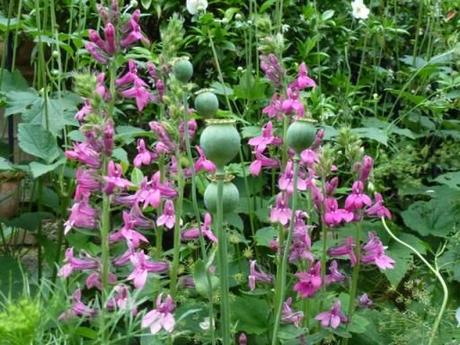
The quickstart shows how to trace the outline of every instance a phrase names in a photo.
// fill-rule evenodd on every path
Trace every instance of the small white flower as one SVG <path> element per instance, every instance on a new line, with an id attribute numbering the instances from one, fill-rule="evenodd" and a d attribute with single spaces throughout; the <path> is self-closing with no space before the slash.
<path id="1" fill-rule="evenodd" d="M 199 323 L 199 327 L 203 330 L 205 330 L 205 331 L 210 329 L 211 328 L 211 324 L 210 319 L 209 317 L 205 317 L 203 321 Z"/>
<path id="2" fill-rule="evenodd" d="M 194 15 L 201 11 L 205 11 L 208 6 L 208 1 L 206 0 L 186 0 L 186 4 L 187 10 L 190 14 Z"/>
<path id="3" fill-rule="evenodd" d="M 363 3 L 363 0 L 355 0 L 351 2 L 352 10 L 352 14 L 354 18 L 359 19 L 367 19 L 369 15 L 370 11 L 368 7 Z"/>

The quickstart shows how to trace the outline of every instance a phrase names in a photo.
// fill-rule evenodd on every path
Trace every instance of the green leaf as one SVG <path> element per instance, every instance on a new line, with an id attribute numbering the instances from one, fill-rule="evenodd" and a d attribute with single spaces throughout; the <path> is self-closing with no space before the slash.
<path id="1" fill-rule="evenodd" d="M 9 226 L 24 229 L 30 231 L 36 231 L 36 230 L 44 219 L 53 219 L 53 214 L 46 212 L 25 212 L 17 217 L 9 220 L 2 221 Z"/>
<path id="2" fill-rule="evenodd" d="M 448 186 L 453 189 L 460 190 L 460 171 L 455 171 L 457 172 L 450 172 L 439 176 L 434 180 L 437 182 Z"/>
<path id="3" fill-rule="evenodd" d="M 387 133 L 383 130 L 378 128 L 370 127 L 363 127 L 361 128 L 355 128 L 350 131 L 354 133 L 359 136 L 357 137 L 364 138 L 374 140 L 386 146 L 388 145 L 388 137 Z"/>
<path id="4" fill-rule="evenodd" d="M 210 85 L 214 92 L 216 94 L 226 96 L 224 95 L 231 96 L 233 95 L 233 89 L 226 85 L 219 82 L 214 82 Z"/>
<path id="5" fill-rule="evenodd" d="M 129 144 L 134 141 L 136 137 L 144 136 L 148 136 L 152 137 L 153 133 L 137 127 L 127 125 L 125 126 L 117 126 L 116 129 L 116 134 L 115 139 L 118 141 L 122 142 L 124 144 Z"/>
<path id="6" fill-rule="evenodd" d="M 3 71 L 3 76 L 1 82 L 1 86 L 0 91 L 2 92 L 23 91 L 28 90 L 28 83 L 23 77 L 20 71 L 16 70 L 12 72 L 8 71 L 8 70 L 0 68 L 0 75 Z"/>
<path id="7" fill-rule="evenodd" d="M 126 151 L 123 148 L 119 147 L 117 148 L 115 148 L 112 152 L 112 157 L 127 165 L 129 165 L 128 155 Z"/>
<path id="8" fill-rule="evenodd" d="M 11 292 L 13 296 L 19 295 L 22 291 L 23 279 L 23 275 L 19 264 L 18 259 L 11 256 L 0 256 L 0 291 L 3 296 L 8 296 Z"/>
<path id="9" fill-rule="evenodd" d="M 64 157 L 52 164 L 43 164 L 39 162 L 33 162 L 29 163 L 30 170 L 32 174 L 32 177 L 35 179 L 49 172 L 53 171 L 64 164 L 65 164 L 66 160 Z"/>
<path id="10" fill-rule="evenodd" d="M 260 246 L 264 246 L 269 247 L 270 245 L 270 241 L 271 241 L 275 239 L 277 235 L 277 230 L 270 226 L 269 227 L 265 227 L 258 230 L 257 231 L 255 235 L 255 240 L 257 245 Z"/>
<path id="11" fill-rule="evenodd" d="M 269 331 L 267 330 L 273 326 L 269 324 L 270 309 L 268 303 L 264 300 L 259 298 L 248 296 L 238 296 L 231 302 L 232 313 L 232 317 L 236 325 L 236 330 L 244 332 L 248 334 L 254 334 L 258 335 Z"/>
<path id="12" fill-rule="evenodd" d="M 19 22 L 17 18 L 10 18 L 6 17 L 0 10 L 0 31 L 5 32 L 7 29 L 11 31 L 12 30 L 16 29 L 20 24 L 20 20 Z"/>
<path id="13" fill-rule="evenodd" d="M 148 10 L 150 8 L 152 1 L 153 0 L 141 0 L 141 3 L 144 9 Z"/>
<path id="14" fill-rule="evenodd" d="M 208 281 L 206 275 L 206 270 L 205 263 L 201 260 L 197 260 L 194 265 L 192 271 L 193 278 L 197 292 L 204 297 L 208 297 L 209 286 Z M 210 276 L 212 290 L 216 289 L 219 283 L 219 281 L 217 277 L 213 275 Z"/>
<path id="15" fill-rule="evenodd" d="M 13 167 L 11 163 L 6 159 L 2 157 L 0 157 L 0 171 L 11 170 L 13 170 Z"/>
<path id="16" fill-rule="evenodd" d="M 143 172 L 139 169 L 138 168 L 134 168 L 131 173 L 131 182 L 137 185 L 139 185 L 142 181 L 144 177 L 144 176 Z"/>
<path id="17" fill-rule="evenodd" d="M 334 10 L 326 10 L 323 14 L 322 12 L 321 19 L 324 21 L 326 21 L 330 19 L 334 16 Z"/>
<path id="18" fill-rule="evenodd" d="M 39 124 L 20 123 L 18 127 L 18 135 L 19 147 L 25 152 L 34 156 L 43 159 L 46 163 L 51 163 L 61 155 L 61 151 L 57 145 L 55 137 L 51 133 L 46 130 Z"/>
<path id="19" fill-rule="evenodd" d="M 265 99 L 265 91 L 268 85 L 261 79 L 257 79 L 250 73 L 252 72 L 248 70 L 241 76 L 239 85 L 234 87 L 234 93 L 236 97 L 240 99 L 251 100 L 256 100 Z"/>

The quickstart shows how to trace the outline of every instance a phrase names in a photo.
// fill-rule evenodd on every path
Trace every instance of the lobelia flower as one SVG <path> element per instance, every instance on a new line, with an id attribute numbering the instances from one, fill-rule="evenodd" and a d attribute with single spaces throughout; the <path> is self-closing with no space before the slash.
<path id="1" fill-rule="evenodd" d="M 105 122 L 103 129 L 103 149 L 105 154 L 110 157 L 112 154 L 113 147 L 114 141 L 113 139 L 114 135 L 114 127 L 113 122 L 110 120 Z"/>
<path id="2" fill-rule="evenodd" d="M 106 52 L 112 55 L 116 52 L 117 48 L 116 46 L 115 29 L 114 25 L 111 23 L 107 23 L 104 29 L 104 34 L 106 42 Z"/>
<path id="3" fill-rule="evenodd" d="M 58 273 L 58 277 L 66 278 L 70 276 L 75 270 L 81 271 L 88 270 L 92 270 L 97 268 L 99 264 L 97 260 L 89 256 L 88 254 L 86 258 L 75 258 L 74 256 L 73 247 L 68 247 L 65 253 L 64 261 L 64 265 L 60 269 Z"/>
<path id="4" fill-rule="evenodd" d="M 378 236 L 373 232 L 368 232 L 368 241 L 363 247 L 363 254 L 361 258 L 362 263 L 367 264 L 374 264 L 382 270 L 394 268 L 395 261 L 390 257 L 385 255 L 385 248 L 382 243 Z"/>
<path id="5" fill-rule="evenodd" d="M 89 100 L 85 99 L 83 107 L 75 114 L 75 119 L 81 122 L 85 120 L 86 116 L 92 112 L 92 106 Z"/>
<path id="6" fill-rule="evenodd" d="M 280 87 L 282 84 L 282 79 L 284 71 L 283 70 L 276 55 L 272 54 L 266 55 L 260 55 L 260 67 L 264 73 L 267 79 L 271 81 L 275 87 Z"/>
<path id="7" fill-rule="evenodd" d="M 169 269 L 169 265 L 167 262 L 155 261 L 149 261 L 150 257 L 146 255 L 142 250 L 131 255 L 129 259 L 134 267 L 134 269 L 131 274 L 127 278 L 127 280 L 133 280 L 134 286 L 138 289 L 142 289 L 145 284 L 147 279 L 148 273 L 161 273 L 165 272 Z"/>
<path id="8" fill-rule="evenodd" d="M 354 214 L 346 209 L 342 209 L 338 208 L 338 203 L 336 199 L 332 197 L 326 199 L 324 206 L 325 208 L 324 218 L 324 222 L 330 227 L 334 227 L 339 225 L 343 222 L 351 222 L 354 218 Z"/>
<path id="9" fill-rule="evenodd" d="M 305 114 L 305 108 L 303 104 L 299 99 L 299 90 L 294 86 L 296 85 L 292 85 L 287 87 L 287 97 L 289 97 L 282 102 L 282 110 L 287 114 L 294 113 L 299 117 L 303 117 Z"/>
<path id="10" fill-rule="evenodd" d="M 249 167 L 249 171 L 252 176 L 259 176 L 261 171 L 263 167 L 272 168 L 277 168 L 279 165 L 279 161 L 275 159 L 267 157 L 262 153 L 256 150 L 255 154 L 256 160 L 255 160 L 251 163 Z"/>
<path id="11" fill-rule="evenodd" d="M 363 158 L 360 169 L 359 174 L 359 180 L 363 182 L 364 183 L 368 180 L 369 176 L 372 171 L 373 167 L 373 159 L 369 156 L 365 155 Z"/>
<path id="12" fill-rule="evenodd" d="M 102 72 L 98 74 L 96 78 L 96 93 L 106 101 L 110 99 L 110 93 L 105 86 L 105 73 L 102 73 Z"/>
<path id="13" fill-rule="evenodd" d="M 248 345 L 248 342 L 247 337 L 245 333 L 241 333 L 238 339 L 239 345 Z"/>
<path id="14" fill-rule="evenodd" d="M 281 138 L 277 137 L 273 135 L 273 126 L 271 121 L 270 121 L 262 127 L 262 135 L 251 138 L 248 142 L 249 145 L 254 147 L 257 152 L 261 152 L 265 151 L 266 147 L 269 145 L 280 145 L 282 142 Z"/>
<path id="15" fill-rule="evenodd" d="M 124 253 L 117 257 L 112 260 L 113 265 L 118 266 L 124 266 L 130 262 L 130 260 L 131 256 L 135 254 L 135 252 L 134 248 L 129 248 L 128 246 L 128 248 Z"/>
<path id="16" fill-rule="evenodd" d="M 135 197 L 128 200 L 137 202 L 142 203 L 144 209 L 150 205 L 154 208 L 160 207 L 161 201 L 161 197 L 171 198 L 176 196 L 177 192 L 166 182 L 161 184 L 161 176 L 159 170 L 152 177 L 149 182 L 145 177 L 140 185 L 139 190 L 135 193 Z"/>
<path id="17" fill-rule="evenodd" d="M 367 19 L 370 13 L 370 11 L 368 7 L 364 4 L 363 0 L 354 0 L 351 2 L 352 10 L 352 14 L 354 18 L 359 19 Z"/>
<path id="18" fill-rule="evenodd" d="M 303 320 L 304 316 L 303 312 L 299 311 L 294 312 L 292 308 L 291 309 L 292 299 L 290 296 L 284 303 L 283 301 L 282 314 L 282 322 L 287 323 L 293 324 L 296 327 L 300 327 L 301 324 Z"/>
<path id="19" fill-rule="evenodd" d="M 299 280 L 294 286 L 293 290 L 297 292 L 300 298 L 308 298 L 313 296 L 320 289 L 322 285 L 321 272 L 321 263 L 318 261 L 317 263 L 311 266 L 307 272 L 300 272 L 296 273 L 296 276 Z"/>
<path id="20" fill-rule="evenodd" d="M 166 200 L 163 211 L 162 215 L 160 215 L 157 219 L 157 226 L 165 226 L 166 228 L 171 229 L 174 227 L 176 221 L 174 205 L 172 201 L 170 200 Z"/>
<path id="21" fill-rule="evenodd" d="M 139 168 L 143 165 L 150 165 L 153 160 L 156 159 L 156 155 L 152 152 L 147 149 L 145 145 L 145 141 L 142 139 L 138 139 L 137 144 L 137 149 L 138 153 L 134 159 L 133 163 L 135 167 Z"/>
<path id="22" fill-rule="evenodd" d="M 303 219 L 309 216 L 305 212 L 301 211 L 296 211 L 296 214 L 292 239 L 292 243 L 289 256 L 289 262 L 293 263 L 299 260 L 306 260 L 310 262 L 314 262 L 314 258 L 311 252 L 311 241 L 309 233 L 308 228 Z"/>
<path id="23" fill-rule="evenodd" d="M 119 44 L 124 48 L 125 48 L 136 42 L 140 40 L 147 41 L 147 40 L 142 33 L 139 23 L 140 16 L 141 14 L 139 10 L 135 10 L 132 14 L 129 21 L 123 25 L 122 30 L 123 36 Z"/>
<path id="24" fill-rule="evenodd" d="M 368 297 L 367 293 L 363 293 L 362 295 L 358 297 L 358 303 L 361 308 L 368 308 L 372 306 L 373 305 L 373 301 Z"/>
<path id="25" fill-rule="evenodd" d="M 121 91 L 121 95 L 127 98 L 134 98 L 136 102 L 137 110 L 141 111 L 149 104 L 152 99 L 151 93 L 146 89 L 145 84 L 141 79 L 136 79 L 133 83 L 132 87 L 125 90 Z"/>
<path id="26" fill-rule="evenodd" d="M 187 10 L 191 15 L 195 15 L 200 12 L 205 11 L 208 6 L 208 1 L 206 0 L 186 0 L 186 6 Z"/>
<path id="27" fill-rule="evenodd" d="M 325 276 L 325 284 L 328 285 L 335 283 L 340 282 L 346 279 L 345 275 L 341 273 L 338 269 L 338 263 L 334 260 L 333 259 L 328 269 L 330 273 Z"/>
<path id="28" fill-rule="evenodd" d="M 301 162 L 305 164 L 308 167 L 312 167 L 317 163 L 319 162 L 319 158 L 317 154 L 314 150 L 310 149 L 304 149 L 306 150 L 302 151 L 300 156 L 301 158 Z"/>
<path id="29" fill-rule="evenodd" d="M 357 259 L 354 250 L 355 245 L 354 240 L 352 236 L 350 236 L 345 239 L 343 244 L 338 246 L 329 248 L 327 252 L 327 254 L 331 257 L 347 256 L 351 262 L 351 266 L 352 266 L 356 265 L 357 261 Z"/>
<path id="30" fill-rule="evenodd" d="M 173 330 L 175 325 L 175 321 L 174 317 L 172 313 L 175 309 L 175 305 L 171 296 L 168 294 L 164 300 L 162 298 L 162 294 L 159 294 L 156 300 L 156 309 L 152 310 L 143 316 L 141 326 L 143 328 L 150 328 L 150 332 L 153 334 L 157 334 L 161 329 L 163 329 L 170 334 Z"/>
<path id="31" fill-rule="evenodd" d="M 112 161 L 108 162 L 108 175 L 103 177 L 106 183 L 104 190 L 105 194 L 113 194 L 115 187 L 123 190 L 134 185 L 130 181 L 125 179 L 121 177 L 122 175 L 122 168 L 120 164 L 117 164 Z"/>
<path id="32" fill-rule="evenodd" d="M 269 118 L 275 118 L 279 120 L 283 119 L 284 113 L 282 107 L 283 99 L 280 95 L 276 94 L 274 94 L 271 99 L 271 102 L 267 106 L 263 108 L 262 113 L 266 114 Z"/>
<path id="33" fill-rule="evenodd" d="M 131 312 L 133 316 L 137 316 L 137 307 L 134 305 L 132 305 L 129 294 L 129 290 L 127 286 L 122 284 L 118 285 L 114 288 L 114 296 L 110 298 L 107 302 L 107 309 L 112 310 L 118 309 L 119 310 L 128 310 L 128 308 L 131 308 Z"/>
<path id="34" fill-rule="evenodd" d="M 295 84 L 298 89 L 302 90 L 308 88 L 316 88 L 316 82 L 308 76 L 308 69 L 305 63 L 303 61 L 299 67 L 299 71 L 297 79 L 295 80 Z"/>
<path id="35" fill-rule="evenodd" d="M 283 173 L 279 178 L 278 183 L 281 191 L 285 191 L 290 194 L 292 194 L 294 190 L 294 176 L 293 163 L 290 159 L 286 164 L 285 169 Z M 298 175 L 297 182 L 297 191 L 305 191 L 307 188 L 307 181 Z"/>
<path id="36" fill-rule="evenodd" d="M 100 190 L 101 184 L 97 177 L 97 170 L 78 168 L 76 172 L 76 184 L 75 199 L 81 199 L 84 195 L 88 195 L 92 192 Z"/>
<path id="37" fill-rule="evenodd" d="M 149 125 L 152 131 L 156 134 L 158 138 L 158 142 L 162 144 L 166 151 L 161 153 L 166 153 L 174 152 L 175 148 L 175 146 L 170 137 L 164 125 L 159 122 L 155 121 L 150 121 Z"/>
<path id="38" fill-rule="evenodd" d="M 211 241 L 215 243 L 219 242 L 217 238 L 212 231 L 211 227 L 212 223 L 212 219 L 211 215 L 208 211 L 204 217 L 204 221 L 202 227 L 201 225 L 201 229 L 194 228 L 189 229 L 182 232 L 181 235 L 181 239 L 185 241 L 198 239 L 200 235 L 200 229 L 201 233 Z"/>
<path id="39" fill-rule="evenodd" d="M 91 145 L 85 142 L 86 143 L 74 143 L 72 150 L 65 151 L 65 156 L 69 159 L 78 161 L 83 164 L 87 165 L 92 168 L 97 169 L 101 167 L 100 153 L 95 150 Z"/>
<path id="40" fill-rule="evenodd" d="M 192 120 L 187 121 L 187 125 L 188 131 L 189 140 L 192 141 L 196 133 L 197 128 L 198 126 L 195 119 L 190 119 Z M 185 145 L 185 122 L 181 121 L 178 128 L 179 130 L 179 137 L 181 140 L 182 145 Z M 189 115 L 191 111 L 192 110 L 189 110 Z"/>
<path id="41" fill-rule="evenodd" d="M 364 193 L 363 194 L 364 189 L 364 185 L 362 181 L 358 180 L 353 183 L 352 189 L 352 193 L 346 198 L 345 203 L 345 209 L 349 211 L 356 211 L 361 209 L 372 204 L 370 197 Z"/>
<path id="42" fill-rule="evenodd" d="M 131 214 L 123 210 L 123 215 L 122 215 L 124 223 L 123 227 L 119 230 L 111 233 L 109 237 L 110 241 L 114 242 L 123 239 L 125 240 L 129 248 L 137 248 L 142 244 L 140 242 L 149 243 L 146 237 L 134 229 L 135 223 L 132 218 Z"/>
<path id="43" fill-rule="evenodd" d="M 321 321 L 321 326 L 324 328 L 330 327 L 334 329 L 338 328 L 341 325 L 339 324 L 348 322 L 348 318 L 344 314 L 341 309 L 341 304 L 338 299 L 333 305 L 329 311 L 322 312 L 315 317 L 315 320 Z"/>
<path id="44" fill-rule="evenodd" d="M 379 193 L 375 193 L 374 195 L 375 199 L 375 203 L 371 206 L 365 211 L 367 215 L 371 216 L 375 216 L 380 218 L 383 217 L 389 219 L 391 219 L 391 214 L 389 210 L 384 206 L 383 196 Z"/>
<path id="45" fill-rule="evenodd" d="M 86 282 L 86 287 L 89 289 L 96 288 L 100 290 L 101 291 L 103 290 L 102 279 L 100 272 L 95 271 L 90 274 L 87 278 L 85 284 Z M 117 276 L 114 274 L 110 272 L 109 275 L 109 281 L 108 279 L 109 284 L 115 284 L 117 281 Z"/>
<path id="46" fill-rule="evenodd" d="M 256 282 L 260 282 L 271 283 L 272 281 L 272 277 L 271 275 L 264 272 L 257 268 L 256 260 L 250 260 L 250 266 L 248 280 L 248 284 L 251 291 L 253 291 L 256 287 Z"/>
<path id="47" fill-rule="evenodd" d="M 72 295 L 72 304 L 71 308 L 60 315 L 58 319 L 63 321 L 68 320 L 74 317 L 80 316 L 87 317 L 93 317 L 97 314 L 96 310 L 84 304 L 81 300 L 81 289 L 76 289 Z"/>
<path id="48" fill-rule="evenodd" d="M 108 57 L 95 43 L 91 42 L 86 42 L 85 45 L 86 50 L 90 53 L 94 60 L 104 65 L 108 63 Z"/>
<path id="49" fill-rule="evenodd" d="M 98 215 L 97 210 L 92 207 L 89 203 L 89 195 L 83 195 L 80 199 L 75 202 L 70 211 L 70 215 L 68 219 L 64 224 L 65 228 L 64 230 L 64 234 L 67 234 L 71 228 L 83 228 L 92 229 L 97 226 L 97 221 Z"/>
<path id="50" fill-rule="evenodd" d="M 315 183 L 310 183 L 309 186 L 312 196 L 312 200 L 316 209 L 320 211 L 323 206 L 324 197 L 321 190 Z"/>
<path id="51" fill-rule="evenodd" d="M 292 211 L 289 207 L 288 204 L 287 195 L 283 193 L 281 193 L 276 196 L 275 206 L 271 208 L 270 216 L 270 220 L 273 224 L 277 222 L 283 225 L 286 225 L 290 220 L 292 215 Z"/>
<path id="52" fill-rule="evenodd" d="M 200 146 L 196 145 L 195 147 L 199 155 L 199 159 L 195 162 L 194 166 L 195 172 L 198 172 L 203 170 L 209 173 L 215 173 L 216 169 L 216 167 L 214 163 L 206 158 L 205 154 L 203 150 Z"/>

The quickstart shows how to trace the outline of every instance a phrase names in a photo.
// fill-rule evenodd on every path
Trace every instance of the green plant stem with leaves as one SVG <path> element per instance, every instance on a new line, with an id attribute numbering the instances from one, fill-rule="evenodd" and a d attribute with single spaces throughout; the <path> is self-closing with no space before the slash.
<path id="1" fill-rule="evenodd" d="M 277 273 L 280 275 L 276 288 L 275 293 L 278 297 L 275 306 L 275 317 L 273 326 L 272 345 L 278 344 L 278 332 L 281 319 L 282 309 L 285 295 L 287 279 L 288 263 L 289 251 L 291 244 L 295 221 L 295 211 L 297 207 L 298 192 L 297 183 L 298 185 L 299 165 L 299 156 L 295 155 L 294 162 L 293 193 L 291 197 L 292 215 L 291 214 L 290 224 L 286 240 L 284 243 L 280 242 L 280 250 L 282 250 L 282 259 L 280 262 L 280 268 Z"/>

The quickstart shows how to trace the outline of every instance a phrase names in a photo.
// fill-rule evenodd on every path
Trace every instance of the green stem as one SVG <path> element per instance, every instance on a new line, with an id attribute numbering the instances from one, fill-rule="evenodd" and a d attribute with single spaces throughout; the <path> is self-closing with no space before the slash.
<path id="1" fill-rule="evenodd" d="M 394 235 L 387 225 L 384 218 L 382 216 L 381 220 L 384 227 L 387 232 L 395 241 L 404 246 L 410 250 L 416 255 L 417 255 L 422 262 L 431 270 L 441 284 L 443 291 L 443 300 L 438 314 L 433 325 L 428 343 L 428 345 L 434 344 L 435 338 L 441 321 L 447 305 L 449 294 L 448 288 L 444 279 L 440 273 L 438 268 L 433 267 L 423 256 L 422 254 L 413 247 L 400 239 Z"/>
<path id="2" fill-rule="evenodd" d="M 294 160 L 294 174 L 293 183 L 292 206 L 292 213 L 290 221 L 290 225 L 288 233 L 287 238 L 283 245 L 280 242 L 280 248 L 283 252 L 280 270 L 279 269 L 280 276 L 279 281 L 279 285 L 275 288 L 279 289 L 278 294 L 277 303 L 275 311 L 275 319 L 273 327 L 272 345 L 276 345 L 278 342 L 278 331 L 280 323 L 283 303 L 285 297 L 288 263 L 289 251 L 292 240 L 292 234 L 294 230 L 295 217 L 295 213 L 297 205 L 298 191 L 297 185 L 298 181 L 299 165 L 299 158 L 297 154 Z"/>
<path id="3" fill-rule="evenodd" d="M 228 257 L 227 239 L 226 232 L 223 226 L 223 190 L 224 176 L 222 172 L 218 172 L 216 175 L 218 185 L 217 192 L 216 226 L 218 237 L 218 266 L 220 277 L 220 296 L 221 320 L 222 342 L 223 345 L 230 345 L 231 341 L 230 324 L 231 322 L 229 296 L 228 267 L 227 255 Z"/>

